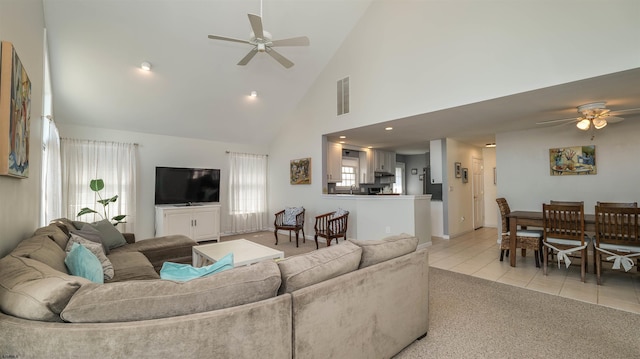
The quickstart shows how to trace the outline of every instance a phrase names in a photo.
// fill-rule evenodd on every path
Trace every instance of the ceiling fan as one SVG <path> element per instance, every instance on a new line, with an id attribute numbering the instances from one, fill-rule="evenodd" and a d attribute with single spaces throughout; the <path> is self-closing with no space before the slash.
<path id="1" fill-rule="evenodd" d="M 236 64 L 244 67 L 258 52 L 267 53 L 287 69 L 291 67 L 295 64 L 273 49 L 273 47 L 284 46 L 309 46 L 309 39 L 305 36 L 276 40 L 272 40 L 271 34 L 263 29 L 262 17 L 254 14 L 248 14 L 249 21 L 252 29 L 249 40 L 244 40 L 215 35 L 208 35 L 209 39 L 244 43 L 252 45 L 253 49 L 243 58 Z M 261 3 L 261 15 L 262 13 L 262 1 Z"/>
<path id="2" fill-rule="evenodd" d="M 594 102 L 578 106 L 576 111 L 581 115 L 578 117 L 543 121 L 536 124 L 541 125 L 545 125 L 557 123 L 561 124 L 575 122 L 578 129 L 585 131 L 589 130 L 590 128 L 597 129 L 602 129 L 610 123 L 615 123 L 623 121 L 625 119 L 616 115 L 627 113 L 631 113 L 640 111 L 640 108 L 613 111 L 605 107 L 607 102 Z"/>

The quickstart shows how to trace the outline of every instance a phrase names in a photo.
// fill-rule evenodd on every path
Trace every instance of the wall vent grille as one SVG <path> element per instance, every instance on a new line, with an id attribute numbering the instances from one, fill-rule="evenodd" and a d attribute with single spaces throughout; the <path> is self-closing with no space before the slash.
<path id="1" fill-rule="evenodd" d="M 349 83 L 349 77 L 344 78 L 337 81 L 337 115 L 339 116 L 344 114 L 348 114 L 350 109 L 349 100 L 350 96 Z"/>

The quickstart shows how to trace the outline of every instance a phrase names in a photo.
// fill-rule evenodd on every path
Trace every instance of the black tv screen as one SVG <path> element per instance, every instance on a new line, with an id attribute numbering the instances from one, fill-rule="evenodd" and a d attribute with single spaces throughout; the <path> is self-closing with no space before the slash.
<path id="1" fill-rule="evenodd" d="M 156 167 L 155 204 L 186 204 L 206 202 L 219 202 L 220 184 L 220 169 L 162 167 Z"/>

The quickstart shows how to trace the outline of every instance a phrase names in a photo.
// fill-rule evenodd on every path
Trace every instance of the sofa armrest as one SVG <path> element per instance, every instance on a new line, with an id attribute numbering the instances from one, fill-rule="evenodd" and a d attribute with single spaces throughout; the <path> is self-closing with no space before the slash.
<path id="1" fill-rule="evenodd" d="M 133 233 L 122 233 L 125 239 L 128 244 L 132 244 L 135 243 L 135 234 Z"/>

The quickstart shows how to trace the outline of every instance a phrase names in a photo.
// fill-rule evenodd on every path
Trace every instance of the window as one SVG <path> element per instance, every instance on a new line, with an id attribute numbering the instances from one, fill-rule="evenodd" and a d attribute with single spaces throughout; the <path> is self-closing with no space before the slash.
<path id="1" fill-rule="evenodd" d="M 396 162 L 395 175 L 395 182 L 393 188 L 393 193 L 403 194 L 404 192 L 404 180 L 405 164 L 400 162 Z"/>
<path id="2" fill-rule="evenodd" d="M 262 230 L 266 228 L 267 224 L 267 189 L 268 157 L 265 155 L 238 153 L 230 152 L 229 157 L 229 210 L 231 230 L 232 233 L 239 233 Z"/>
<path id="3" fill-rule="evenodd" d="M 356 186 L 357 184 L 356 179 L 357 177 L 356 168 L 351 166 L 342 166 L 341 177 L 341 182 L 337 183 L 336 186 L 343 187 L 349 187 Z"/>

